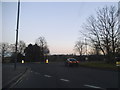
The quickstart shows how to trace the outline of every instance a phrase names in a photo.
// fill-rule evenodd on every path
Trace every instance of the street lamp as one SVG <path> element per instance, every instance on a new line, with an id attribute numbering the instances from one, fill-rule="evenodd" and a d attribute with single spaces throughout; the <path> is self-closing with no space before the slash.
<path id="1" fill-rule="evenodd" d="M 20 0 L 18 0 L 18 6 L 17 17 L 17 21 L 16 34 L 16 38 L 15 51 L 15 58 L 14 69 L 16 69 L 17 57 L 17 51 L 18 39 L 18 34 L 19 24 L 19 20 L 20 8 Z"/>

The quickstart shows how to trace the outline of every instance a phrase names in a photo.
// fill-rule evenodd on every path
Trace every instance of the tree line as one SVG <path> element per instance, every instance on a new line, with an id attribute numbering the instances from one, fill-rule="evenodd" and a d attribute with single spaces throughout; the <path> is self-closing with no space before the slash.
<path id="1" fill-rule="evenodd" d="M 118 23 L 119 25 L 118 21 L 119 23 L 118 15 L 120 15 L 120 13 L 118 13 L 118 9 L 114 6 L 109 6 L 111 7 L 106 6 L 102 8 L 101 8 L 96 11 L 96 16 L 91 15 L 91 17 L 90 15 L 86 21 L 86 23 L 84 23 L 82 27 L 84 31 L 85 32 L 80 31 L 81 34 L 82 32 L 82 34 L 87 40 L 87 44 L 91 49 L 89 54 L 100 55 L 104 55 L 105 58 L 108 63 L 110 62 L 114 62 L 114 60 L 116 56 L 120 56 L 120 30 Z M 78 40 L 75 45 L 75 50 L 77 50 L 77 53 L 78 51 L 80 55 L 81 55 L 85 53 L 86 43 L 84 41 Z"/>
<path id="2" fill-rule="evenodd" d="M 30 44 L 27 46 L 26 45 L 24 41 L 20 40 L 17 47 L 18 47 L 17 52 L 17 61 L 20 62 L 23 60 L 25 60 L 27 62 L 37 62 L 41 61 L 41 62 L 45 60 L 47 57 L 47 56 L 49 53 L 50 52 L 48 47 L 47 44 L 47 43 L 44 37 L 39 37 L 36 41 L 34 45 Z M 0 43 L 0 48 L 1 52 L 0 55 L 2 58 L 2 62 L 5 62 L 5 58 L 10 56 L 11 60 L 11 62 L 14 62 L 16 57 L 15 54 L 16 56 L 15 49 L 15 44 L 4 43 Z"/>
<path id="3" fill-rule="evenodd" d="M 25 60 L 28 62 L 35 62 L 33 61 L 38 62 L 44 62 L 45 60 L 46 58 L 47 60 L 47 56 L 49 53 L 50 52 L 48 48 L 47 43 L 44 37 L 39 37 L 36 41 L 35 45 L 29 44 L 27 48 L 26 46 L 25 53 Z"/>

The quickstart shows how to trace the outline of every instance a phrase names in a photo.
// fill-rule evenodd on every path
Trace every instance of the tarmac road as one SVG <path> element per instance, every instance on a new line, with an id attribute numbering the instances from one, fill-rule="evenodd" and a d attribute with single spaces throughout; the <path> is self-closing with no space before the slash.
<path id="1" fill-rule="evenodd" d="M 2 63 L 0 61 L 0 89 L 2 89 Z"/>
<path id="2" fill-rule="evenodd" d="M 111 88 L 118 88 L 118 72 L 114 71 L 106 70 L 95 69 L 91 68 L 80 67 L 65 67 L 63 63 L 52 62 L 48 64 L 42 63 L 27 63 L 26 65 L 30 67 L 31 69 L 28 75 L 27 75 L 15 86 L 12 88 L 96 88 L 100 89 Z"/>

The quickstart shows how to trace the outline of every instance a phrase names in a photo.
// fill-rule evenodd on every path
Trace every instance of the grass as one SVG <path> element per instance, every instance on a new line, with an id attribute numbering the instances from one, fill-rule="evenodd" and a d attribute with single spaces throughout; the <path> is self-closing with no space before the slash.
<path id="1" fill-rule="evenodd" d="M 98 61 L 94 62 L 92 61 L 90 62 L 80 62 L 80 66 L 90 67 L 94 68 L 105 69 L 114 70 L 118 70 L 118 66 L 117 68 L 116 64 L 110 64 L 103 62 Z"/>

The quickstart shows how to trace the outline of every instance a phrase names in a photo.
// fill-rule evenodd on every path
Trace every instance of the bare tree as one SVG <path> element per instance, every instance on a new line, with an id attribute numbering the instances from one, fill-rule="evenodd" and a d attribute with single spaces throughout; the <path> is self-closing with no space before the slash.
<path id="1" fill-rule="evenodd" d="M 115 55 L 117 51 L 119 46 L 118 43 L 120 42 L 119 35 L 120 37 L 120 32 L 117 25 L 118 25 L 117 12 L 117 10 L 115 6 L 106 7 L 108 6 L 105 7 L 101 9 L 98 9 L 97 13 L 96 11 L 97 15 L 96 17 L 92 16 L 91 16 L 87 19 L 87 23 L 85 24 L 84 25 L 84 29 L 86 29 L 88 31 L 89 35 L 88 37 L 85 33 L 85 35 L 91 40 L 91 43 L 93 43 L 94 48 L 98 49 L 96 50 L 101 50 L 104 55 L 111 56 L 114 58 Z"/>
<path id="2" fill-rule="evenodd" d="M 1 47 L 1 52 L 2 50 L 1 54 L 2 56 L 2 60 L 4 63 L 5 52 L 6 54 L 9 48 L 9 44 L 7 43 L 1 43 L 0 45 Z"/>
<path id="3" fill-rule="evenodd" d="M 46 55 L 50 53 L 50 51 L 47 45 L 46 47 L 45 45 L 44 50 L 44 54 Z"/>
<path id="4" fill-rule="evenodd" d="M 9 47 L 11 52 L 15 52 L 15 44 L 10 44 Z"/>
<path id="5" fill-rule="evenodd" d="M 24 51 L 26 47 L 26 45 L 24 41 L 20 40 L 18 46 L 18 51 L 19 53 L 24 54 Z"/>
<path id="6" fill-rule="evenodd" d="M 97 13 L 98 24 L 97 26 L 100 32 L 101 38 L 102 43 L 103 41 L 103 45 L 106 49 L 107 54 L 113 53 L 111 54 L 115 55 L 116 47 L 117 49 L 116 44 L 117 44 L 119 39 L 118 38 L 119 34 L 120 35 L 118 28 L 117 24 L 118 25 L 117 10 L 114 6 L 109 7 L 111 8 L 106 7 L 101 10 L 100 9 Z"/>
<path id="7" fill-rule="evenodd" d="M 40 37 L 36 40 L 36 44 L 39 46 L 40 46 L 42 52 L 44 52 L 44 48 L 47 47 L 47 43 L 44 37 Z"/>
<path id="8" fill-rule="evenodd" d="M 48 48 L 47 43 L 44 37 L 39 37 L 36 41 L 36 43 L 40 48 L 41 53 L 42 61 L 44 61 L 44 55 L 48 53 L 49 53 L 49 49 Z"/>
<path id="9" fill-rule="evenodd" d="M 87 20 L 87 21 L 86 25 L 85 23 L 83 27 L 86 31 L 87 29 L 88 35 L 84 33 L 81 34 L 83 34 L 91 41 L 93 49 L 94 47 L 96 51 L 97 50 L 100 49 L 105 56 L 105 52 L 102 46 L 101 40 L 100 37 L 100 33 L 97 27 L 97 21 L 94 16 L 90 16 Z"/>
<path id="10" fill-rule="evenodd" d="M 77 41 L 74 47 L 77 52 L 78 52 L 80 56 L 85 52 L 83 52 L 84 46 L 85 44 L 81 41 Z"/>

